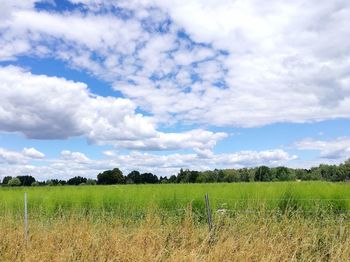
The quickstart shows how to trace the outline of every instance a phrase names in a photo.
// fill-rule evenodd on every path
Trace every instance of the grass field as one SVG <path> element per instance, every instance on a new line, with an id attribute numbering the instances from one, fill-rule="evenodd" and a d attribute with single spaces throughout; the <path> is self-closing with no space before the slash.
<path id="1" fill-rule="evenodd" d="M 95 186 L 58 187 L 0 188 L 0 261 L 348 261 L 350 254 L 350 184 L 317 182 L 283 183 L 188 184 Z M 29 224 L 29 242 L 24 241 L 23 232 L 23 193 L 28 192 Z M 204 198 L 205 193 L 209 194 L 214 220 L 214 228 L 209 234 L 206 222 Z"/>
<path id="2" fill-rule="evenodd" d="M 170 213 L 174 215 L 183 212 L 190 202 L 194 213 L 203 214 L 205 210 L 204 195 L 209 194 L 211 205 L 214 211 L 220 209 L 230 212 L 269 211 L 283 211 L 288 208 L 308 213 L 320 212 L 337 213 L 350 210 L 350 184 L 342 183 L 310 182 L 276 182 L 274 183 L 242 183 L 220 184 L 176 184 L 154 185 L 135 185 L 60 187 L 0 188 L 0 214 L 9 213 L 15 215 L 23 215 L 23 193 L 28 192 L 29 213 L 33 216 L 40 216 L 45 217 L 66 212 L 80 211 L 91 214 L 105 212 L 124 218 L 138 217 L 151 209 Z"/>

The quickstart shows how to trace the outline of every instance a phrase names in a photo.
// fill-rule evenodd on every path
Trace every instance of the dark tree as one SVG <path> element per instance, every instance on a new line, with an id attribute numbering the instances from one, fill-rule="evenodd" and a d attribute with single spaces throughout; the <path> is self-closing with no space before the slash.
<path id="1" fill-rule="evenodd" d="M 56 186 L 60 184 L 60 180 L 61 182 L 62 180 L 55 179 L 51 179 L 46 181 L 46 185 L 51 186 Z M 66 184 L 66 181 L 64 181 L 64 184 Z"/>
<path id="2" fill-rule="evenodd" d="M 181 167 L 180 171 L 177 176 L 177 183 L 181 183 L 185 182 L 186 175 L 186 171 L 184 171 Z"/>
<path id="3" fill-rule="evenodd" d="M 302 180 L 307 180 L 307 178 L 308 170 L 306 169 L 294 169 L 294 172 L 297 179 Z"/>
<path id="4" fill-rule="evenodd" d="M 17 176 L 17 177 L 20 181 L 22 186 L 31 186 L 33 182 L 35 182 L 36 181 L 34 177 L 30 176 Z"/>
<path id="5" fill-rule="evenodd" d="M 195 183 L 199 174 L 199 172 L 197 171 L 190 171 L 187 173 L 187 177 L 186 180 L 190 183 Z"/>
<path id="6" fill-rule="evenodd" d="M 98 182 L 94 179 L 87 179 L 87 180 L 86 184 L 89 185 L 96 185 L 97 183 Z"/>
<path id="7" fill-rule="evenodd" d="M 142 182 L 141 179 L 141 175 L 139 171 L 135 171 L 135 170 L 131 172 L 127 175 L 126 179 L 127 181 L 127 183 L 131 183 L 140 184 Z"/>
<path id="8" fill-rule="evenodd" d="M 7 185 L 8 183 L 12 178 L 12 176 L 5 176 L 3 179 L 2 183 L 3 185 Z"/>
<path id="9" fill-rule="evenodd" d="M 79 185 L 83 183 L 86 183 L 87 182 L 87 178 L 82 177 L 78 176 L 74 177 L 68 180 L 67 183 L 69 185 Z"/>
<path id="10" fill-rule="evenodd" d="M 164 177 L 160 176 L 159 181 L 161 183 L 168 183 L 168 179 L 165 175 Z"/>
<path id="11" fill-rule="evenodd" d="M 112 170 L 108 170 L 98 174 L 97 179 L 97 183 L 100 184 L 106 184 L 104 185 L 111 184 L 121 184 L 125 183 L 125 179 L 122 173 L 123 172 L 118 169 L 120 168 L 115 168 Z"/>
<path id="12" fill-rule="evenodd" d="M 214 171 L 208 171 L 204 173 L 206 175 L 205 182 L 210 183 L 214 183 L 219 181 L 219 175 L 223 174 L 221 172 L 219 173 L 218 169 L 214 169 Z"/>
<path id="13" fill-rule="evenodd" d="M 188 169 L 185 170 L 181 169 L 180 168 L 180 173 L 178 175 L 177 179 L 179 183 L 195 183 L 199 174 L 199 172 L 197 171 L 192 171 Z"/>
<path id="14" fill-rule="evenodd" d="M 239 171 L 240 177 L 240 181 L 245 182 L 249 182 L 254 179 L 253 176 L 255 175 L 247 169 L 245 167 L 244 169 L 240 169 Z M 252 175 L 250 174 L 252 173 Z"/>
<path id="15" fill-rule="evenodd" d="M 144 173 L 142 174 L 141 175 L 141 179 L 142 183 L 147 183 L 154 184 L 159 182 L 158 178 L 157 176 L 152 174 L 153 173 Z"/>
<path id="16" fill-rule="evenodd" d="M 271 181 L 270 176 L 271 178 L 271 171 L 269 167 L 265 166 L 261 166 L 258 168 L 257 169 L 255 173 L 255 181 Z"/>
<path id="17" fill-rule="evenodd" d="M 337 172 L 338 167 L 334 165 L 329 165 L 321 164 L 319 167 L 320 174 L 323 179 L 329 181 L 340 181 L 340 179 L 338 176 L 339 172 Z"/>
<path id="18" fill-rule="evenodd" d="M 293 180 L 294 178 L 291 173 L 289 169 L 286 167 L 280 166 L 282 167 L 277 167 L 276 170 L 276 179 L 279 181 L 286 181 Z"/>
<path id="19" fill-rule="evenodd" d="M 170 178 L 168 180 L 169 183 L 176 183 L 177 182 L 177 178 L 176 175 L 174 175 L 170 176 Z"/>
<path id="20" fill-rule="evenodd" d="M 58 185 L 66 185 L 67 183 L 67 181 L 63 180 L 59 180 L 57 184 Z"/>
<path id="21" fill-rule="evenodd" d="M 339 181 L 343 181 L 348 180 L 350 179 L 350 159 L 349 159 L 346 161 L 337 168 L 338 175 Z"/>

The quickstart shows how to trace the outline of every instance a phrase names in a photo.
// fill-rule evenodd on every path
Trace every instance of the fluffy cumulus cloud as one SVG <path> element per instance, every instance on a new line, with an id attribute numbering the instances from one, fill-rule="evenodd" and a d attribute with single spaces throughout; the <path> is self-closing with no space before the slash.
<path id="1" fill-rule="evenodd" d="M 108 97 L 103 97 L 92 94 L 84 83 L 69 81 L 63 78 L 51 77 L 40 75 L 34 75 L 17 67 L 0 67 L 0 88 L 1 92 L 0 103 L 0 130 L 10 132 L 21 132 L 29 138 L 40 139 L 63 139 L 74 136 L 85 136 L 91 141 L 98 144 L 110 144 L 124 148 L 153 149 L 170 150 L 196 148 L 205 150 L 213 148 L 217 141 L 225 137 L 225 133 L 217 133 L 201 130 L 195 130 L 183 133 L 165 133 L 157 131 L 151 119 L 135 112 L 136 106 L 128 99 Z M 37 154 L 33 150 L 28 149 L 28 154 Z"/>
<path id="2" fill-rule="evenodd" d="M 321 157 L 325 159 L 336 160 L 344 160 L 349 157 L 350 153 L 350 137 L 339 137 L 339 138 L 332 140 L 323 140 L 307 139 L 300 141 L 295 144 L 296 148 L 300 149 L 301 150 L 314 150 L 319 152 Z"/>
<path id="3" fill-rule="evenodd" d="M 35 159 L 41 159 L 45 157 L 45 155 L 41 152 L 32 147 L 30 148 L 24 148 L 23 151 L 23 155 L 30 158 Z"/>
<path id="4" fill-rule="evenodd" d="M 24 47 L 15 49 L 20 53 L 28 46 L 33 46 L 27 51 L 38 55 L 53 56 L 68 62 L 71 66 L 89 71 L 99 77 L 108 81 L 118 90 L 156 117 L 157 121 L 168 123 L 172 122 L 250 127 L 279 122 L 308 122 L 339 118 L 349 118 L 350 104 L 348 43 L 350 36 L 348 24 L 350 13 L 350 4 L 347 0 L 331 1 L 291 1 L 282 3 L 274 0 L 263 4 L 255 0 L 241 1 L 214 1 L 190 0 L 184 5 L 182 1 L 75 1 L 71 3 L 80 4 L 74 11 L 62 13 L 20 8 L 12 12 L 11 19 L 2 25 L 4 36 L 12 46 L 17 43 Z M 84 8 L 84 15 L 78 11 Z"/>
<path id="5" fill-rule="evenodd" d="M 187 132 L 179 133 L 166 133 L 158 132 L 157 136 L 148 139 L 138 140 L 122 141 L 117 144 L 123 147 L 131 149 L 138 149 L 161 150 L 166 150 L 185 149 L 190 148 L 201 152 L 202 150 L 211 149 L 215 146 L 218 141 L 226 137 L 228 134 L 220 132 L 218 133 L 214 133 L 210 131 L 206 131 L 201 129 L 196 129 Z"/>
<path id="6" fill-rule="evenodd" d="M 0 148 L 0 164 L 7 164 L 11 165 L 20 164 L 25 164 L 32 160 L 38 160 L 43 158 L 46 156 L 41 152 L 39 151 L 34 148 L 24 148 L 22 152 L 13 151 L 8 149 Z"/>

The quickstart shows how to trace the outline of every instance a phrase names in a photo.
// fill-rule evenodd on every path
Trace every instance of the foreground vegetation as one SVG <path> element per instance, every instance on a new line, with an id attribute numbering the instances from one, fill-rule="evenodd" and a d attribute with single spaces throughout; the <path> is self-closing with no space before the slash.
<path id="1" fill-rule="evenodd" d="M 346 183 L 317 182 L 238 183 L 139 185 L 86 186 L 72 187 L 0 187 L 0 261 L 347 261 L 350 256 L 350 184 Z M 28 195 L 29 223 L 29 236 L 26 242 L 24 235 L 23 212 L 23 196 L 25 191 Z M 213 213 L 213 229 L 209 232 L 207 221 L 204 198 L 208 192 Z"/>
<path id="2" fill-rule="evenodd" d="M 182 218 L 176 221 L 172 220 L 165 220 L 159 216 L 150 213 L 141 223 L 125 225 L 123 221 L 109 217 L 102 217 L 98 220 L 89 216 L 82 217 L 73 215 L 61 217 L 46 221 L 31 220 L 29 238 L 27 243 L 23 238 L 23 227 L 21 223 L 10 218 L 2 217 L 0 225 L 0 261 L 7 261 L 215 261 L 348 261 L 350 254 L 350 221 L 341 217 L 306 218 L 295 213 L 289 213 L 281 216 L 268 214 L 258 216 L 243 214 L 232 217 L 216 217 L 214 229 L 209 233 L 205 224 L 199 223 L 192 217 L 192 213 L 189 208 Z"/>

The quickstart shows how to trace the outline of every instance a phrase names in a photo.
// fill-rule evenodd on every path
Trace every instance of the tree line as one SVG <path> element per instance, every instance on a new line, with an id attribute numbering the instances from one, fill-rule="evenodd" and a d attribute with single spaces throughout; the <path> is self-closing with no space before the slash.
<path id="1" fill-rule="evenodd" d="M 127 184 L 147 184 L 170 183 L 192 183 L 241 182 L 255 182 L 294 181 L 298 180 L 302 181 L 319 180 L 337 182 L 350 180 L 350 159 L 339 165 L 332 165 L 322 164 L 317 167 L 313 167 L 309 169 L 288 168 L 283 166 L 271 168 L 267 166 L 261 166 L 253 168 L 229 169 L 217 169 L 205 171 L 198 171 L 186 169 L 180 169 L 179 173 L 170 177 L 162 176 L 159 177 L 151 173 L 141 173 L 135 170 L 124 176 L 122 172 L 118 167 L 98 174 L 96 179 L 92 179 L 79 176 L 66 180 L 51 179 L 46 181 L 36 181 L 34 177 L 29 175 L 13 177 L 9 176 L 4 177 L 1 184 L 3 186 L 44 186 L 73 185 L 98 185 Z"/>

